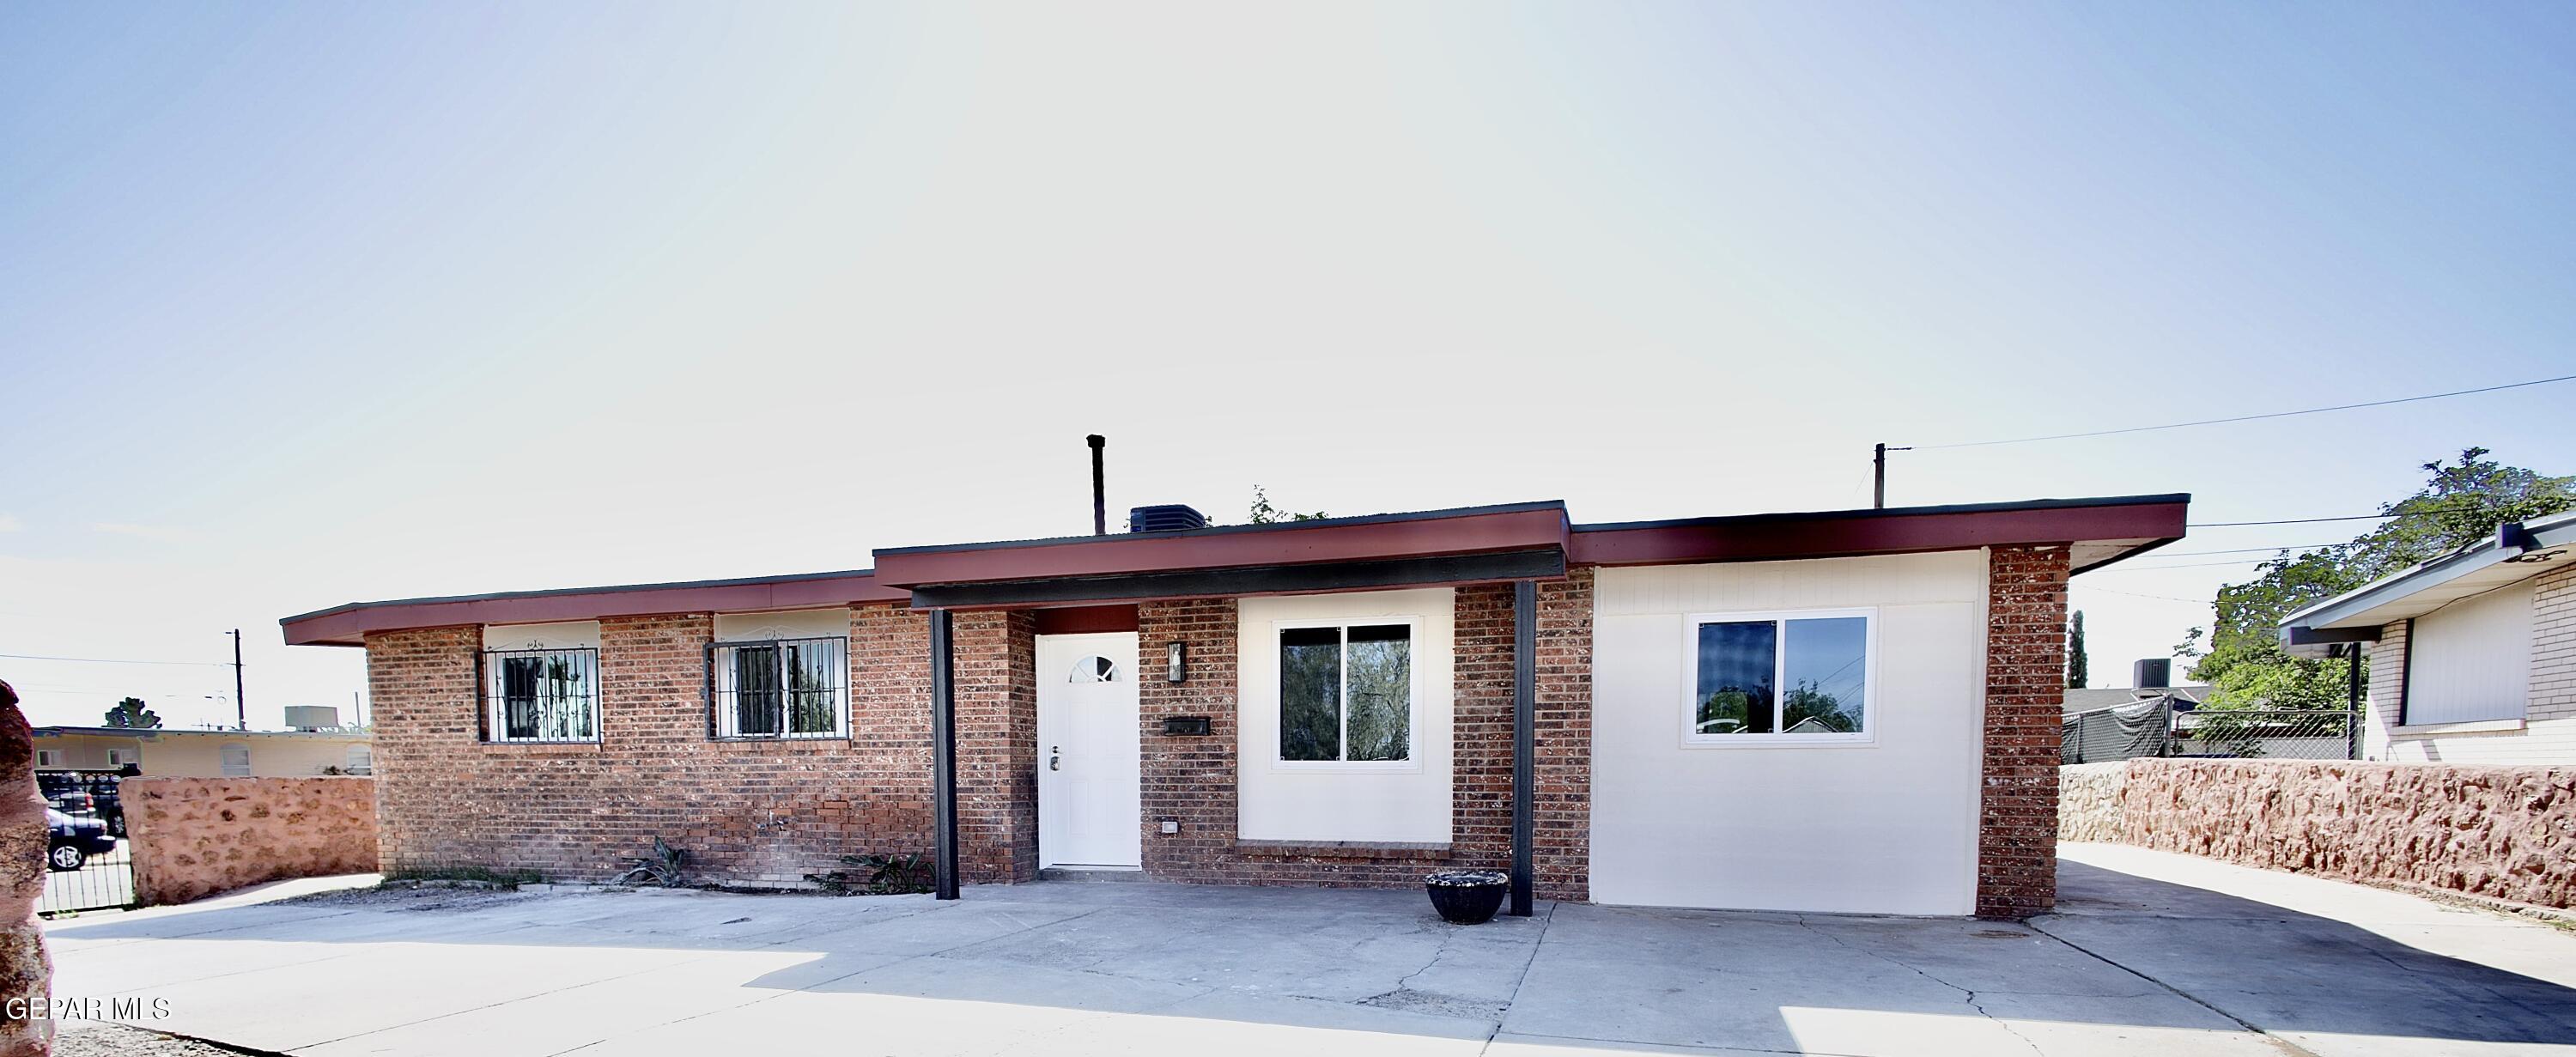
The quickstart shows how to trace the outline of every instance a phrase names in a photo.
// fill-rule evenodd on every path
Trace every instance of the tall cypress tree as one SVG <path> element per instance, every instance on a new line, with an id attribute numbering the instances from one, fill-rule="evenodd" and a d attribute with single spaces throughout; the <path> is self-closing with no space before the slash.
<path id="1" fill-rule="evenodd" d="M 2089 667 L 2086 653 L 2083 611 L 2078 610 L 2072 615 L 2066 678 L 2068 688 L 2085 689 L 2089 683 Z"/>

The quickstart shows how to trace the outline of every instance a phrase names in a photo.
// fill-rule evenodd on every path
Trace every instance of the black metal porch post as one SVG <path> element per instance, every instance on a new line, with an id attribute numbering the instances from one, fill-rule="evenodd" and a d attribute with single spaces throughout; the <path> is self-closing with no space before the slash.
<path id="1" fill-rule="evenodd" d="M 1534 766 L 1535 740 L 1534 721 L 1535 631 L 1536 607 L 1534 582 L 1525 580 L 1514 583 L 1514 733 L 1512 835 L 1512 862 L 1510 874 L 1510 915 L 1526 917 L 1533 914 Z"/>
<path id="2" fill-rule="evenodd" d="M 2364 711 L 2362 662 L 2364 651 L 2362 643 L 2347 643 L 2345 649 L 2348 662 L 2347 760 L 2358 760 L 2362 758 L 2362 725 Z"/>
<path id="3" fill-rule="evenodd" d="M 932 735 L 934 743 L 934 898 L 940 900 L 959 899 L 959 865 L 956 778 L 952 629 L 951 612 L 939 608 L 930 613 L 930 639 L 932 691 Z"/>

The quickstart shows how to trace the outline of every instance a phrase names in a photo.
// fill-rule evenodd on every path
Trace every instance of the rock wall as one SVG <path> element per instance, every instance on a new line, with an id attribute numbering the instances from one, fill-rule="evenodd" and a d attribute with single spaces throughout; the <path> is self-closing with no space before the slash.
<path id="1" fill-rule="evenodd" d="M 2059 803 L 2059 840 L 2117 842 L 2122 836 L 2121 793 L 2128 763 L 2116 761 L 2065 766 L 2061 769 Z"/>
<path id="2" fill-rule="evenodd" d="M 279 879 L 376 871 L 378 854 L 374 779 L 363 777 L 271 778 L 141 778 L 125 779 L 120 788 L 129 828 L 136 896 L 143 905 L 183 903 L 212 894 Z"/>
<path id="3" fill-rule="evenodd" d="M 2139 760 L 2068 768 L 2068 779 L 2110 786 L 2098 795 L 2115 806 L 2062 814 L 2061 833 L 2067 839 L 2109 839 L 2150 848 L 2200 855 L 2252 866 L 2375 882 L 2396 882 L 2556 908 L 2576 907 L 2576 768 L 2313 761 Z M 2073 775 L 2075 771 L 2114 766 L 2118 776 Z"/>
<path id="4" fill-rule="evenodd" d="M 48 1017 L 23 1015 L 30 1007 L 42 1009 L 50 1002 L 52 968 L 36 910 L 46 884 L 45 858 L 48 841 L 47 809 L 34 776 L 34 753 L 31 730 L 18 706 L 18 697 L 6 682 L 0 682 L 0 998 L 25 1000 L 14 1010 L 0 1010 L 0 1057 L 43 1057 L 51 1051 L 55 1023 Z"/>

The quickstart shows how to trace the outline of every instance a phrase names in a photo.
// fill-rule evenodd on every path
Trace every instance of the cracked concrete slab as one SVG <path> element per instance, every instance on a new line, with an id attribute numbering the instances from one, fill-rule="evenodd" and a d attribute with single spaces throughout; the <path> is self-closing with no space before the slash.
<path id="1" fill-rule="evenodd" d="M 142 1025 L 260 1049 L 335 1057 L 404 1053 L 528 1057 L 580 1051 L 692 1054 L 787 1046 L 908 1055 L 1179 1053 L 1572 1057 L 1595 1054 L 2122 1055 L 2576 1053 L 2576 935 L 2384 892 L 2144 852 L 2070 847 L 2064 913 L 2021 925 L 1961 920 L 1543 905 L 1540 916 L 1462 928 L 1438 921 L 1420 894 L 1128 884 L 973 888 L 954 904 L 920 898 L 562 891 L 507 897 L 376 899 L 355 894 L 293 903 L 86 917 L 52 925 L 60 995 L 162 997 L 171 1016 Z"/>

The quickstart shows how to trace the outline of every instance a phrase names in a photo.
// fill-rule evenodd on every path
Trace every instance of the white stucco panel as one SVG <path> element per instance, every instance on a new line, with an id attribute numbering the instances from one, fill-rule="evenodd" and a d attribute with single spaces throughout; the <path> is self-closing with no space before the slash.
<path id="1" fill-rule="evenodd" d="M 1239 603 L 1238 680 L 1239 718 L 1238 835 L 1245 839 L 1440 843 L 1451 840 L 1454 591 L 1441 589 L 1244 599 Z M 1277 627 L 1282 623 L 1403 618 L 1413 622 L 1414 759 L 1404 765 L 1281 764 Z"/>
<path id="2" fill-rule="evenodd" d="M 488 625 L 483 626 L 484 649 L 491 650 L 598 648 L 600 643 L 600 625 L 595 620 L 538 624 Z"/>
<path id="3" fill-rule="evenodd" d="M 732 642 L 814 638 L 847 638 L 851 631 L 851 616 L 848 608 L 824 609 L 740 614 L 715 614 L 712 633 L 717 641 Z"/>
<path id="4" fill-rule="evenodd" d="M 1972 913 L 1980 760 L 1986 555 L 1973 551 L 1884 557 L 1600 570 L 1595 624 L 1591 886 L 1597 902 L 1636 905 L 1946 915 Z M 1828 745 L 1686 745 L 1681 735 L 1686 700 L 1683 622 L 1693 613 L 1797 611 L 1875 609 L 1876 681 L 1869 689 L 1871 741 Z"/>

